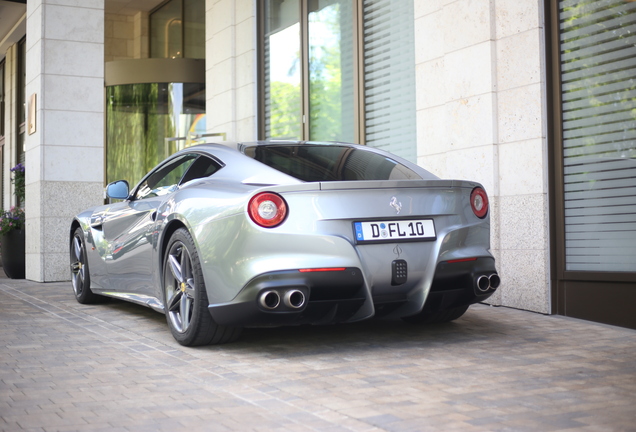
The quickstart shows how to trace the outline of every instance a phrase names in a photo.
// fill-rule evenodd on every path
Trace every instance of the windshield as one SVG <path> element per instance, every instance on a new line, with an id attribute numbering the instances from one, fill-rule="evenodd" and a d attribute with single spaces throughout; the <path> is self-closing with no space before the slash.
<path id="1" fill-rule="evenodd" d="M 272 168 L 305 182 L 376 180 L 422 179 L 422 177 L 409 168 L 389 158 L 371 151 L 340 145 L 314 145 L 310 144 L 294 145 L 273 144 L 248 147 L 244 150 L 244 154 Z"/>

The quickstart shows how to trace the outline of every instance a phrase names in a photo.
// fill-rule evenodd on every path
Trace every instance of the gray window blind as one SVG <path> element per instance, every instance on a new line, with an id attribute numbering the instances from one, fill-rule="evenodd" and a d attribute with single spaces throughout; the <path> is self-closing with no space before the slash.
<path id="1" fill-rule="evenodd" d="M 621 0 L 567 0 L 559 2 L 562 92 L 565 225 L 566 271 L 595 271 L 636 272 L 636 2 Z"/>
<path id="2" fill-rule="evenodd" d="M 416 142 L 415 60 L 414 41 L 414 20 L 413 1 L 395 0 L 365 0 L 363 4 L 364 28 L 364 46 L 365 114 L 366 144 L 389 151 L 411 161 L 416 162 L 417 147 Z"/>

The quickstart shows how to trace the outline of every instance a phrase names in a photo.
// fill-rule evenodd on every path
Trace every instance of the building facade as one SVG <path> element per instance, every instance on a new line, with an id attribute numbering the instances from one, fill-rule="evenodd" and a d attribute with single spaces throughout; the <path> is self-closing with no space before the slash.
<path id="1" fill-rule="evenodd" d="M 176 149 L 202 139 L 251 140 L 273 138 L 344 140 L 384 148 L 417 163 L 440 177 L 477 180 L 485 186 L 491 201 L 491 245 L 503 281 L 490 303 L 544 313 L 555 313 L 636 328 L 636 29 L 636 2 L 626 0 L 173 0 L 32 0 L 0 2 L 2 206 L 14 205 L 8 170 L 22 159 L 26 165 L 27 278 L 36 281 L 68 280 L 68 223 L 79 209 L 102 203 L 104 183 L 129 172 L 134 177 Z"/>

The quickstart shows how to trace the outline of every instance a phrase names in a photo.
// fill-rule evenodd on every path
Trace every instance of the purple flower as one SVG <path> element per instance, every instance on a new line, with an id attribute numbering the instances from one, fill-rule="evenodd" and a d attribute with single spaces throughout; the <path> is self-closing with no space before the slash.
<path id="1" fill-rule="evenodd" d="M 18 163 L 18 164 L 9 170 L 12 172 L 18 172 L 18 171 L 23 173 L 25 170 L 25 169 L 22 163 Z"/>

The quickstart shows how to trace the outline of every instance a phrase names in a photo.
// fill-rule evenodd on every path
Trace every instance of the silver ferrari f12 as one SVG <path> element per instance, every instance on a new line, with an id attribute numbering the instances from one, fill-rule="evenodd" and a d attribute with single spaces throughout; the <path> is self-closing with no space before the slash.
<path id="1" fill-rule="evenodd" d="M 108 296 L 143 304 L 165 314 L 173 336 L 180 344 L 191 346 L 235 341 L 244 327 L 343 323 L 379 316 L 397 317 L 413 323 L 442 322 L 459 318 L 471 304 L 487 299 L 501 284 L 490 249 L 489 203 L 485 190 L 476 182 L 439 179 L 419 166 L 378 149 L 342 143 L 292 142 L 260 142 L 231 144 L 203 144 L 179 151 L 158 165 L 132 189 L 124 179 L 107 185 L 106 195 L 117 202 L 85 210 L 73 219 L 69 232 L 71 277 L 75 296 L 80 303 L 91 303 Z"/>

